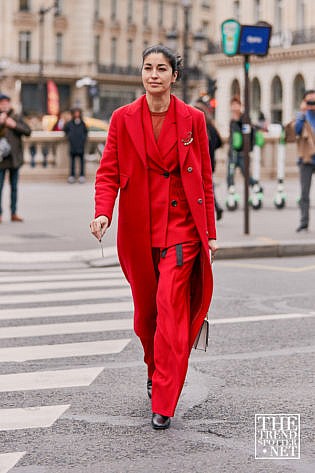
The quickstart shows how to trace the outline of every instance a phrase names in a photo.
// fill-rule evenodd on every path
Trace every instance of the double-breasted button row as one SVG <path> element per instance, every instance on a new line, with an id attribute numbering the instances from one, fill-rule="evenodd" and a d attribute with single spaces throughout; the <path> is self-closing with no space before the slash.
<path id="1" fill-rule="evenodd" d="M 177 200 L 172 200 L 171 202 L 171 206 L 176 207 L 178 204 Z"/>
<path id="2" fill-rule="evenodd" d="M 187 172 L 190 173 L 194 170 L 193 169 L 190 165 L 187 169 Z"/>
<path id="3" fill-rule="evenodd" d="M 197 200 L 198 204 L 202 204 L 203 203 L 203 199 L 202 198 L 198 198 Z"/>

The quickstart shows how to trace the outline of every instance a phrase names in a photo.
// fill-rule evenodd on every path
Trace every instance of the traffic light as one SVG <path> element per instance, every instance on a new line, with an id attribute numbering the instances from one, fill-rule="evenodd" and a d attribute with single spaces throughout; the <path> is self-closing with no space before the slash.
<path id="1" fill-rule="evenodd" d="M 216 86 L 217 80 L 215 79 L 209 78 L 207 79 L 208 87 L 208 94 L 213 98 L 215 97 L 215 93 L 217 89 L 217 84 Z"/>

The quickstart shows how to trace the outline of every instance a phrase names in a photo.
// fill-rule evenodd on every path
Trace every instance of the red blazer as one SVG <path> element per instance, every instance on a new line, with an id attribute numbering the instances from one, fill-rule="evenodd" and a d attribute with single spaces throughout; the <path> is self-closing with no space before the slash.
<path id="1" fill-rule="evenodd" d="M 155 299 L 157 283 L 152 260 L 147 156 L 145 146 L 145 138 L 142 123 L 142 108 L 145 95 L 134 102 L 117 110 L 113 114 L 103 155 L 96 175 L 95 192 L 95 217 L 106 215 L 111 221 L 115 200 L 120 188 L 118 227 L 118 254 L 122 268 L 131 286 L 135 308 L 134 324 L 136 333 L 144 338 L 149 324 L 153 323 L 156 313 Z M 213 285 L 209 254 L 208 239 L 216 239 L 212 177 L 207 132 L 203 113 L 174 97 L 176 113 L 177 141 L 183 189 L 202 244 L 200 259 L 193 277 L 191 324 L 191 347 L 210 305 Z"/>

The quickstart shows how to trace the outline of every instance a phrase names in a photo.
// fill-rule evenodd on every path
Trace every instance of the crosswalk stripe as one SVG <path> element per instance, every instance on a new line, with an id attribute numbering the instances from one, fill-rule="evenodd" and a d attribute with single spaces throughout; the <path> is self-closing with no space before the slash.
<path id="1" fill-rule="evenodd" d="M 0 454 L 0 473 L 6 473 L 17 464 L 20 459 L 27 453 L 25 452 L 15 452 L 13 453 L 6 453 Z"/>
<path id="2" fill-rule="evenodd" d="M 24 408 L 20 408 L 0 409 L 0 431 L 17 430 L 22 429 L 37 428 L 50 427 L 71 405 L 54 405 L 52 406 L 40 406 Z"/>
<path id="3" fill-rule="evenodd" d="M 103 367 L 94 367 L 88 368 L 82 367 L 82 368 L 48 371 L 42 371 L 22 373 L 17 373 L 2 375 L 0 375 L 0 392 L 24 391 L 29 390 L 55 389 L 59 388 L 89 386 L 103 370 Z"/>
<path id="4" fill-rule="evenodd" d="M 66 344 L 44 345 L 28 346 L 8 347 L 0 349 L 0 362 L 22 362 L 32 360 L 36 360 L 62 358 L 82 356 L 102 355 L 118 353 L 122 351 L 132 339 L 118 339 L 116 340 L 112 340 L 88 342 L 70 343 Z"/>
<path id="5" fill-rule="evenodd" d="M 133 303 L 131 300 L 124 302 L 115 302 L 92 304 L 84 304 L 76 305 L 78 304 L 66 305 L 28 308 L 4 309 L 0 309 L 0 320 L 7 320 L 33 318 L 58 317 L 87 315 L 94 314 L 103 314 L 112 313 L 129 312 L 133 312 Z"/>
<path id="6" fill-rule="evenodd" d="M 59 289 L 68 289 L 91 288 L 107 288 L 116 287 L 129 286 L 128 282 L 123 279 L 113 279 L 109 280 L 95 280 L 73 281 L 41 282 L 30 282 L 11 284 L 0 284 L 0 293 L 14 293 L 24 291 L 52 290 Z"/>
<path id="7" fill-rule="evenodd" d="M 74 300 L 103 299 L 108 298 L 122 297 L 127 296 L 131 296 L 131 292 L 129 287 L 125 288 L 118 288 L 120 289 L 109 288 L 87 291 L 78 291 L 46 293 L 36 294 L 32 294 L 14 295 L 14 297 L 9 295 L 1 296 L 0 303 L 2 305 L 10 305 L 20 303 L 54 302 Z"/>
<path id="8" fill-rule="evenodd" d="M 39 282 L 59 280 L 69 280 L 73 281 L 76 280 L 103 279 L 116 279 L 125 278 L 121 270 L 120 271 L 102 272 L 98 270 L 97 272 L 81 273 L 51 274 L 40 275 L 32 276 L 28 275 L 22 276 L 10 276 L 0 277 L 0 283 L 18 283 L 38 281 Z"/>
<path id="9" fill-rule="evenodd" d="M 13 338 L 35 337 L 53 335 L 101 332 L 121 330 L 132 330 L 133 326 L 133 319 L 117 319 L 115 320 L 111 319 L 109 320 L 82 322 L 76 322 L 57 324 L 26 325 L 22 326 L 1 327 L 0 332 L 0 339 Z"/>

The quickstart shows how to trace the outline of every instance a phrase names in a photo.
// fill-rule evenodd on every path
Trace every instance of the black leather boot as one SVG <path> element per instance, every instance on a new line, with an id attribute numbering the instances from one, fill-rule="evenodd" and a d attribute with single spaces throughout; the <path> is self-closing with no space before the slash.
<path id="1" fill-rule="evenodd" d="M 164 430 L 169 428 L 171 420 L 170 417 L 165 416 L 155 413 L 152 414 L 152 419 L 151 423 L 153 428 L 157 430 Z"/>

